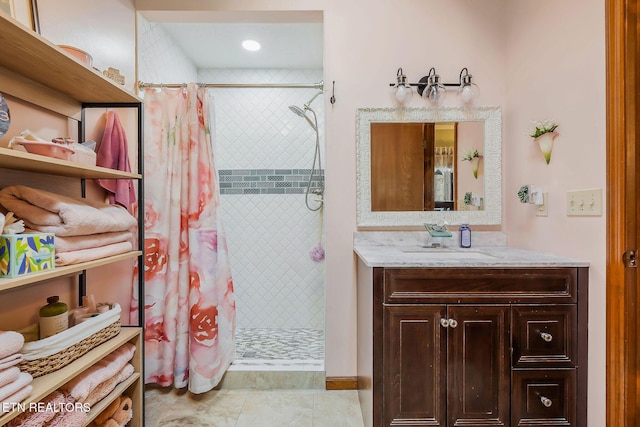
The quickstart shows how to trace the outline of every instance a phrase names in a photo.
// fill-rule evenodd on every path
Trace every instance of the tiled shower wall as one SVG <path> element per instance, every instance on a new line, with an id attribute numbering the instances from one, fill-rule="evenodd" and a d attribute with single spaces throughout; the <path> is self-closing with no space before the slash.
<path id="1" fill-rule="evenodd" d="M 214 150 L 221 181 L 221 205 L 231 260 L 231 265 L 237 297 L 237 328 L 299 328 L 324 329 L 324 264 L 310 260 L 309 251 L 319 240 L 321 212 L 312 212 L 305 207 L 304 192 L 314 157 L 315 133 L 305 120 L 289 110 L 290 105 L 303 106 L 318 91 L 313 89 L 241 88 L 220 89 L 214 88 L 211 92 L 214 115 Z M 199 70 L 198 81 L 226 83 L 307 83 L 322 81 L 322 70 L 224 69 Z M 324 163 L 324 127 L 323 100 L 321 96 L 311 104 L 318 114 L 322 159 Z"/>
<path id="2" fill-rule="evenodd" d="M 221 178 L 221 205 L 230 254 L 232 271 L 237 297 L 237 327 L 242 328 L 299 328 L 324 329 L 324 264 L 311 261 L 308 251 L 320 238 L 320 213 L 307 210 L 304 203 L 304 190 L 313 159 L 315 134 L 306 121 L 289 110 L 288 105 L 302 106 L 318 91 L 311 89 L 237 89 L 211 89 L 214 118 L 214 145 L 215 159 Z M 322 70 L 239 70 L 221 69 L 197 70 L 160 25 L 146 21 L 141 15 L 138 19 L 139 80 L 154 83 L 208 82 L 233 83 L 316 82 L 322 80 Z M 324 125 L 323 100 L 320 96 L 311 105 L 318 113 L 322 153 L 324 162 Z"/>

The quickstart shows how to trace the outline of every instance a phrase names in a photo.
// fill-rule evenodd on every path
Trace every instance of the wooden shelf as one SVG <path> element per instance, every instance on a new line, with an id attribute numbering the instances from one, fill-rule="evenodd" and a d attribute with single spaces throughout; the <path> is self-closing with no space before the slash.
<path id="1" fill-rule="evenodd" d="M 18 170 L 77 178 L 94 179 L 142 179 L 141 174 L 120 171 L 102 167 L 85 165 L 78 163 L 45 156 L 32 154 L 21 151 L 0 147 L 0 168 L 4 168 Z"/>
<path id="2" fill-rule="evenodd" d="M 125 343 L 130 341 L 140 335 L 142 329 L 137 327 L 123 327 L 118 335 L 108 341 L 93 349 L 80 358 L 61 369 L 46 375 L 34 379 L 32 383 L 33 390 L 31 396 L 22 402 L 24 404 L 28 406 L 31 402 L 38 402 L 67 382 Z M 0 425 L 4 425 L 21 413 L 16 411 L 5 414 L 0 418 Z"/>
<path id="3" fill-rule="evenodd" d="M 121 254 L 97 260 L 55 268 L 51 270 L 47 270 L 42 272 L 24 275 L 13 278 L 0 278 L 0 292 L 22 286 L 56 278 L 74 274 L 82 271 L 128 259 L 134 258 L 142 254 L 140 250 Z"/>
<path id="4" fill-rule="evenodd" d="M 72 57 L 50 42 L 6 15 L 0 13 L 0 66 L 12 71 L 81 102 L 91 103 L 96 102 L 106 102 L 141 103 L 141 99 L 110 80 L 97 71 L 89 67 Z"/>

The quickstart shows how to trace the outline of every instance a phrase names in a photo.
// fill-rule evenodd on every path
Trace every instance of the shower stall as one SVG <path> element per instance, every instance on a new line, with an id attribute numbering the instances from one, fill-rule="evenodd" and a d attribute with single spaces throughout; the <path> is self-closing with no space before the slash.
<path id="1" fill-rule="evenodd" d="M 324 263 L 313 260 L 310 251 L 322 240 L 324 173 L 320 164 L 323 157 L 323 102 L 310 103 L 321 93 L 317 89 L 285 88 L 255 88 L 210 88 L 214 109 L 214 139 L 216 160 L 220 176 L 221 204 L 237 297 L 236 366 L 289 366 L 293 369 L 303 366 L 309 369 L 324 370 Z M 214 70 L 199 70 L 199 81 L 248 84 L 284 82 L 318 82 L 322 80 L 322 70 Z"/>
<path id="2" fill-rule="evenodd" d="M 237 316 L 236 331 L 236 359 L 230 370 L 257 370 L 324 371 L 325 264 L 317 258 L 313 259 L 309 252 L 323 242 L 323 213 L 324 171 L 320 162 L 324 157 L 324 96 L 316 87 L 296 88 L 268 87 L 272 84 L 322 82 L 322 68 L 196 68 L 162 26 L 140 17 L 138 25 L 139 81 L 158 83 L 206 82 L 233 86 L 210 88 L 214 155 L 220 178 L 220 201 L 236 295 Z"/>

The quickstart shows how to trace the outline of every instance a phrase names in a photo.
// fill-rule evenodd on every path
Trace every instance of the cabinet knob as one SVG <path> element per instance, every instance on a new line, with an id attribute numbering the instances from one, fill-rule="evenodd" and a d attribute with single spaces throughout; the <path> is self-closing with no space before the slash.
<path id="1" fill-rule="evenodd" d="M 449 319 L 449 326 L 452 328 L 456 328 L 458 324 L 458 322 L 454 319 Z"/>
<path id="2" fill-rule="evenodd" d="M 440 318 L 440 322 L 442 326 L 446 328 L 447 327 L 449 327 L 449 323 L 450 324 L 448 319 L 443 319 L 445 318 L 441 319 Z"/>
<path id="3" fill-rule="evenodd" d="M 540 396 L 540 400 L 543 405 L 548 408 L 552 406 L 552 400 L 543 396 Z"/>
<path id="4" fill-rule="evenodd" d="M 546 342 L 550 342 L 554 339 L 553 338 L 552 334 L 547 333 L 543 332 L 541 332 L 540 335 L 542 339 Z"/>

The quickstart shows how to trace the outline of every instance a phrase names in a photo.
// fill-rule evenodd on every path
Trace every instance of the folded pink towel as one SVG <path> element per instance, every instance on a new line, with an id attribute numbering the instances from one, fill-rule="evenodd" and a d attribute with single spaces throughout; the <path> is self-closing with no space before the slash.
<path id="1" fill-rule="evenodd" d="M 17 365 L 22 362 L 24 358 L 23 354 L 19 353 L 17 353 L 10 356 L 8 356 L 2 359 L 0 359 L 0 369 L 6 369 Z"/>
<path id="2" fill-rule="evenodd" d="M 14 404 L 19 403 L 26 399 L 32 394 L 33 388 L 31 385 L 26 385 L 11 395 L 1 401 L 4 404 Z"/>
<path id="3" fill-rule="evenodd" d="M 132 241 L 132 233 L 127 231 L 122 232 L 117 232 L 103 233 L 84 236 L 69 236 L 65 237 L 55 236 L 55 249 L 56 253 L 68 252 L 99 247 L 111 244 L 123 242 Z"/>
<path id="4" fill-rule="evenodd" d="M 0 370 L 0 387 L 4 386 L 13 382 L 16 381 L 20 373 L 20 369 L 16 366 L 6 369 Z"/>
<path id="5" fill-rule="evenodd" d="M 19 352 L 24 344 L 24 339 L 23 335 L 17 332 L 13 331 L 4 331 L 0 333 L 0 359 L 3 359 L 14 354 Z"/>
<path id="6" fill-rule="evenodd" d="M 68 411 L 70 412 L 63 411 L 61 412 L 49 422 L 45 423 L 43 427 L 84 427 L 88 419 L 87 413 L 81 410 Z M 65 400 L 66 404 L 70 407 L 75 404 L 75 400 L 69 396 L 65 396 Z"/>
<path id="7" fill-rule="evenodd" d="M 128 154 L 128 145 L 125 130 L 121 124 L 117 114 L 112 111 L 108 111 L 104 132 L 102 139 L 97 151 L 96 165 L 127 172 L 131 172 L 130 164 Z M 133 212 L 133 206 L 137 200 L 132 179 L 122 179 L 116 180 L 110 179 L 104 180 L 99 178 L 98 184 L 109 192 L 110 204 L 116 203 L 124 207 L 131 212 Z"/>
<path id="8" fill-rule="evenodd" d="M 101 400 L 114 390 L 116 386 L 131 376 L 135 370 L 132 364 L 128 363 L 119 371 L 121 372 L 100 384 L 91 391 L 84 402 L 92 406 L 96 403 Z"/>
<path id="9" fill-rule="evenodd" d="M 41 427 L 51 420 L 60 413 L 54 410 L 64 404 L 66 400 L 64 395 L 57 391 L 56 391 L 44 397 L 40 402 L 44 405 L 45 410 L 39 411 L 40 410 L 31 409 L 19 415 L 8 423 L 6 427 Z M 47 408 L 51 408 L 51 410 L 47 410 Z"/>
<path id="10" fill-rule="evenodd" d="M 61 387 L 60 390 L 68 392 L 77 401 L 84 402 L 92 391 L 100 384 L 107 380 L 111 377 L 117 375 L 121 370 L 132 358 L 136 349 L 134 345 L 130 343 L 126 343 L 92 366 L 70 381 Z"/>
<path id="11" fill-rule="evenodd" d="M 56 266 L 61 266 L 75 264 L 100 259 L 119 254 L 129 252 L 132 250 L 132 246 L 131 242 L 122 242 L 104 246 L 68 252 L 61 252 L 63 253 L 56 252 L 55 257 L 55 262 Z"/>
<path id="12" fill-rule="evenodd" d="M 23 388 L 31 383 L 33 379 L 31 375 L 25 372 L 21 372 L 16 379 L 12 382 L 0 388 L 0 401 L 4 402 L 8 398 Z"/>
<path id="13" fill-rule="evenodd" d="M 122 207 L 85 199 L 69 197 L 41 190 L 19 185 L 13 185 L 0 189 L 0 204 L 8 210 L 14 212 L 18 218 L 23 219 L 26 227 L 43 232 L 51 232 L 61 236 L 76 236 L 129 230 L 137 224 L 137 220 Z"/>

